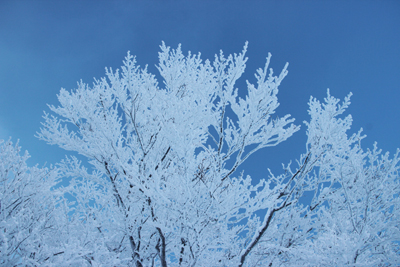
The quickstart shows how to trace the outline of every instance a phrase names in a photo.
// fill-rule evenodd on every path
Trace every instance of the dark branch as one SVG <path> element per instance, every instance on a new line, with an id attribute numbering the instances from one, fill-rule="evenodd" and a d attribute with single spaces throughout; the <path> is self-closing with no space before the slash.
<path id="1" fill-rule="evenodd" d="M 158 252 L 159 250 L 161 265 L 163 267 L 167 267 L 166 256 L 166 243 L 165 238 L 160 228 L 158 227 L 156 227 L 159 233 L 161 242 L 161 250 L 158 245 L 157 248 Z"/>

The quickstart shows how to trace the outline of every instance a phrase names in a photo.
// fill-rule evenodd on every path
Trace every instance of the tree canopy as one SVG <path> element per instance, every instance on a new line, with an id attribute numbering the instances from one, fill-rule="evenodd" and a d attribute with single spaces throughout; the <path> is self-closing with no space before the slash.
<path id="1" fill-rule="evenodd" d="M 343 115 L 350 103 L 350 94 L 341 102 L 328 92 L 323 104 L 311 96 L 309 103 L 310 120 L 306 122 L 307 140 L 304 153 L 297 158 L 295 166 L 286 164 L 281 174 L 266 173 L 266 179 L 246 175 L 246 171 L 238 172 L 238 168 L 257 151 L 278 145 L 300 129 L 289 115 L 278 118 L 274 114 L 279 105 L 277 97 L 279 85 L 287 74 L 288 63 L 277 77 L 269 67 L 271 55 L 267 57 L 265 66 L 256 71 L 256 84 L 247 83 L 246 97 L 239 97 L 235 83 L 245 71 L 247 43 L 241 53 L 225 57 L 222 51 L 212 61 L 202 61 L 199 55 L 183 55 L 180 46 L 174 50 L 162 43 L 158 67 L 163 82 L 160 87 L 155 76 L 137 65 L 134 57 L 128 53 L 120 70 L 106 69 L 106 77 L 95 81 L 92 87 L 80 81 L 77 89 L 69 91 L 62 88 L 58 96 L 59 106 L 50 105 L 51 114 L 45 113 L 43 126 L 37 136 L 44 141 L 83 155 L 91 166 L 90 171 L 75 157 L 69 156 L 54 169 L 59 180 L 38 183 L 57 187 L 43 194 L 52 204 L 51 213 L 32 207 L 33 216 L 41 216 L 50 222 L 48 227 L 38 226 L 44 232 L 53 231 L 52 238 L 40 240 L 28 255 L 19 245 L 7 257 L 21 255 L 33 265 L 140 266 L 257 266 L 297 265 L 312 266 L 390 266 L 400 262 L 399 247 L 399 151 L 391 158 L 376 147 L 365 151 L 361 148 L 362 133 L 347 135 L 353 118 Z M 10 232 L 3 210 L 3 197 L 10 189 L 4 187 L 1 203 L 2 234 Z M 4 185 L 16 178 L 5 175 L 2 181 Z M 67 185 L 60 183 L 66 177 L 72 178 Z M 29 203 L 38 203 L 39 199 L 29 198 Z M 25 244 L 37 242 L 26 238 Z M 1 246 L 9 243 L 2 239 Z"/>

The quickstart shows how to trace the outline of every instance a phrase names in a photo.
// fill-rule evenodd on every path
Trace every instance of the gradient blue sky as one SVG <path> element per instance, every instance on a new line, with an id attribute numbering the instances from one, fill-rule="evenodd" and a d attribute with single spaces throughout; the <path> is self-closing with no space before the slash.
<path id="1" fill-rule="evenodd" d="M 348 113 L 352 114 L 354 120 L 352 133 L 363 127 L 367 137 L 363 143 L 364 150 L 377 141 L 380 148 L 393 154 L 400 145 L 400 1 L 59 1 L 14 1 L 0 0 L 0 139 L 20 140 L 20 145 L 32 155 L 29 164 L 57 163 L 66 153 L 55 146 L 51 146 L 33 137 L 40 127 L 44 110 L 48 111 L 46 104 L 58 105 L 56 97 L 61 87 L 68 89 L 76 88 L 76 82 L 81 79 L 91 85 L 94 77 L 99 78 L 105 75 L 104 67 L 119 68 L 128 50 L 134 55 L 141 66 L 148 64 L 151 72 L 155 73 L 161 41 L 174 48 L 181 42 L 183 51 L 202 52 L 202 59 L 211 58 L 222 49 L 225 55 L 241 51 L 245 41 L 249 41 L 247 71 L 237 86 L 243 88 L 246 79 L 255 83 L 254 73 L 257 68 L 264 66 L 268 52 L 272 53 L 271 64 L 277 74 L 289 61 L 289 73 L 280 87 L 278 115 L 290 113 L 299 125 L 308 118 L 307 103 L 311 95 L 321 100 L 326 96 L 326 89 L 330 88 L 331 94 L 342 99 L 351 91 L 354 95 Z M 270 167 L 275 173 L 280 172 L 280 164 L 294 160 L 305 151 L 306 132 L 303 125 L 301 130 L 285 143 L 252 156 L 246 166 L 250 174 L 259 178 L 266 176 L 266 168 Z"/>

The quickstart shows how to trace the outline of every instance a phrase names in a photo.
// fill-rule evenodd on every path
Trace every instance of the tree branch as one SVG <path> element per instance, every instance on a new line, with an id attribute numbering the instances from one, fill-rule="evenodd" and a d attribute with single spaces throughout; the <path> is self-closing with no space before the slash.
<path id="1" fill-rule="evenodd" d="M 161 265 L 163 267 L 167 267 L 166 256 L 166 246 L 165 237 L 162 232 L 160 228 L 158 227 L 156 227 L 159 233 L 161 241 L 161 251 L 158 246 L 157 250 L 158 250 L 160 255 Z"/>

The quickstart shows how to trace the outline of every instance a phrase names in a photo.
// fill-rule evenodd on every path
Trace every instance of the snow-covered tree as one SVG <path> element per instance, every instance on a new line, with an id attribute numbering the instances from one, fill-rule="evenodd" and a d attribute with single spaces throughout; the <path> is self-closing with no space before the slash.
<path id="1" fill-rule="evenodd" d="M 309 104 L 310 108 L 311 121 L 306 123 L 308 130 L 307 153 L 301 157 L 308 160 L 300 160 L 300 166 L 295 174 L 289 170 L 290 175 L 281 175 L 280 179 L 284 181 L 297 175 L 297 180 L 293 185 L 293 190 L 298 185 L 296 194 L 301 196 L 306 192 L 312 196 L 312 200 L 299 202 L 295 196 L 291 202 L 301 205 L 292 205 L 276 214 L 270 226 L 264 233 L 253 252 L 259 255 L 258 260 L 263 262 L 262 266 L 284 265 L 319 266 L 395 266 L 400 262 L 399 195 L 400 190 L 399 171 L 399 149 L 393 159 L 389 159 L 389 154 L 382 155 L 375 145 L 373 150 L 365 152 L 361 149 L 361 131 L 348 138 L 346 131 L 350 129 L 352 120 L 350 115 L 342 119 L 337 118 L 351 102 L 348 96 L 342 105 L 338 105 L 339 101 L 330 95 L 329 90 L 324 105 L 312 97 Z"/>
<path id="2" fill-rule="evenodd" d="M 50 170 L 46 168 L 28 167 L 25 161 L 30 157 L 27 152 L 20 156 L 20 148 L 18 144 L 14 146 L 10 140 L 5 143 L 2 139 L 0 142 L 0 265 L 5 266 L 31 266 L 43 264 L 58 252 L 55 246 L 49 246 L 50 241 L 49 237 L 54 233 L 54 221 L 55 199 L 50 193 L 50 188 L 53 184 L 57 176 L 56 170 Z"/>
<path id="3" fill-rule="evenodd" d="M 77 89 L 69 92 L 62 88 L 58 98 L 61 106 L 49 106 L 54 115 L 47 114 L 38 138 L 85 156 L 93 167 L 93 171 L 88 172 L 75 157 L 65 158 L 60 167 L 66 176 L 73 177 L 71 183 L 59 191 L 76 199 L 75 205 L 64 205 L 67 212 L 83 234 L 74 234 L 83 249 L 71 248 L 67 252 L 82 258 L 86 264 L 92 265 L 161 266 L 260 266 L 280 264 L 338 265 L 362 262 L 392 263 L 400 258 L 397 249 L 398 233 L 398 153 L 392 161 L 386 156 L 378 160 L 378 150 L 363 152 L 360 146 L 361 132 L 349 137 L 346 132 L 351 126 L 351 117 L 339 118 L 350 103 L 350 96 L 340 105 L 338 100 L 328 94 L 324 105 L 312 98 L 309 104 L 310 122 L 306 123 L 308 138 L 305 153 L 299 157 L 296 169 L 286 166 L 284 174 L 277 176 L 272 174 L 258 182 L 236 169 L 255 152 L 283 142 L 299 129 L 288 115 L 278 118 L 273 116 L 279 104 L 277 99 L 278 87 L 287 73 L 287 64 L 277 77 L 269 68 L 270 54 L 264 68 L 256 71 L 256 84 L 247 83 L 246 98 L 239 97 L 235 84 L 245 70 L 247 43 L 241 53 L 225 57 L 222 52 L 212 62 L 200 60 L 200 55 L 183 55 L 181 49 L 172 50 L 162 43 L 158 69 L 165 85 L 160 88 L 154 75 L 136 65 L 135 59 L 128 53 L 121 70 L 106 69 L 107 78 L 96 80 L 92 87 L 80 82 Z M 352 249 L 346 249 L 347 256 L 336 261 L 332 258 L 345 248 L 339 242 L 345 242 Z M 303 198 L 306 192 L 314 198 L 308 204 Z M 260 217 L 261 209 L 267 213 Z"/>

